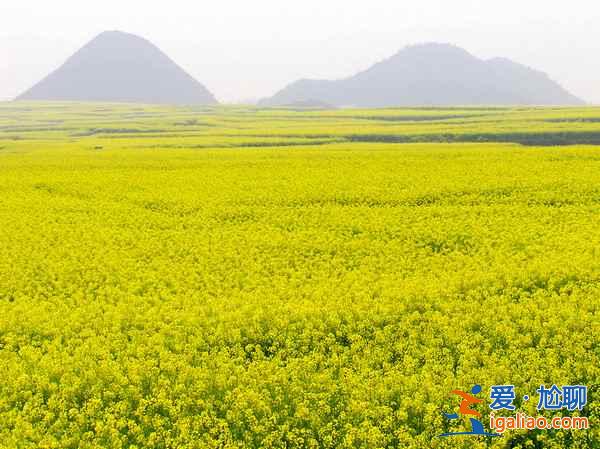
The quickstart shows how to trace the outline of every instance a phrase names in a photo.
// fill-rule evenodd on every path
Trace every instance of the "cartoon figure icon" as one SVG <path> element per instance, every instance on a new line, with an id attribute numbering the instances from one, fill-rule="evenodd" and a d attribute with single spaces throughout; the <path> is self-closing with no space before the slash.
<path id="1" fill-rule="evenodd" d="M 484 402 L 481 400 L 472 395 L 479 394 L 481 391 L 481 386 L 475 385 L 472 389 L 470 394 L 464 392 L 460 390 L 453 390 L 452 393 L 459 396 L 463 398 L 461 402 L 459 410 L 460 414 L 465 415 L 473 415 L 479 417 L 481 416 L 481 413 L 477 411 L 470 408 L 473 405 Z M 445 414 L 446 417 L 450 419 L 457 419 L 459 418 L 458 414 L 453 414 L 451 415 Z"/>
<path id="2" fill-rule="evenodd" d="M 453 390 L 452 393 L 462 398 L 459 408 L 459 412 L 452 414 L 443 414 L 450 420 L 460 419 L 461 416 L 465 416 L 472 415 L 477 417 L 481 417 L 481 413 L 471 408 L 475 405 L 483 402 L 483 400 L 474 397 L 482 391 L 481 385 L 475 385 L 471 390 L 470 394 L 460 390 Z M 459 432 L 445 433 L 438 436 L 441 437 L 445 437 L 463 435 L 470 435 L 481 436 L 498 437 L 502 435 L 486 432 L 481 421 L 474 418 L 469 418 L 472 430 L 469 432 Z"/>

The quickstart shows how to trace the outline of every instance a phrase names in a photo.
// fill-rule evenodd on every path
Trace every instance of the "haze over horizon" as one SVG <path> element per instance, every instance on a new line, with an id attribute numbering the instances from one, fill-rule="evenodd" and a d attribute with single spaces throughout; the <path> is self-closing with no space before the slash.
<path id="1" fill-rule="evenodd" d="M 23 0 L 18 4 L 0 5 L 0 99 L 6 100 L 14 98 L 64 62 L 69 56 L 102 31 L 117 29 L 143 36 L 157 45 L 215 94 L 220 101 L 235 102 L 266 97 L 300 78 L 336 79 L 346 77 L 392 55 L 407 45 L 425 42 L 448 42 L 464 48 L 478 57 L 485 59 L 501 56 L 546 72 L 569 91 L 589 102 L 600 103 L 600 61 L 595 56 L 600 38 L 600 30 L 594 25 L 600 18 L 600 6 L 581 0 L 574 0 L 567 5 L 557 1 L 523 3 L 512 0 L 481 4 L 475 1 L 461 0 L 451 3 L 435 0 L 397 4 L 374 0 L 367 10 L 360 3 L 334 0 L 325 4 L 312 0 L 283 4 L 269 0 L 258 5 L 230 0 L 208 5 L 194 5 L 178 0 L 173 0 L 167 5 L 152 5 L 136 0 L 125 3 L 112 0 L 84 5 L 58 0 L 50 4 L 40 4 L 30 0 Z"/>

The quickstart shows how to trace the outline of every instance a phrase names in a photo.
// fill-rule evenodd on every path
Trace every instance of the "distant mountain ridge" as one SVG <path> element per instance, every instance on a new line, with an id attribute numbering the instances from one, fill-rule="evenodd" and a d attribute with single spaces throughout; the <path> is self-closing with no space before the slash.
<path id="1" fill-rule="evenodd" d="M 316 80 L 304 79 L 294 82 L 271 97 L 260 102 L 261 106 L 280 106 L 309 101 L 317 101 L 340 107 L 346 106 L 367 107 L 485 105 L 580 105 L 585 103 L 553 81 L 544 73 L 503 58 L 484 60 L 477 58 L 461 48 L 448 44 L 431 43 L 406 47 L 391 57 L 349 78 L 338 80 Z"/>
<path id="2" fill-rule="evenodd" d="M 187 73 L 152 43 L 138 36 L 118 31 L 109 31 L 102 33 L 70 57 L 62 66 L 17 98 L 17 100 L 123 102 L 157 104 L 173 104 L 208 105 L 217 103 L 215 97 L 200 83 Z"/>

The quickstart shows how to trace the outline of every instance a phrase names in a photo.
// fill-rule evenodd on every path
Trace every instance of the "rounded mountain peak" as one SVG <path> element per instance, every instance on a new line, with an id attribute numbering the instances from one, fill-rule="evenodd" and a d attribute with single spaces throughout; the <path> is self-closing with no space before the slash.
<path id="1" fill-rule="evenodd" d="M 19 99 L 48 101 L 49 100 L 72 101 L 125 102 L 175 104 L 213 104 L 217 101 L 206 88 L 186 72 L 151 42 L 136 35 L 114 30 L 101 33 L 74 54 L 57 70 L 19 97 Z"/>

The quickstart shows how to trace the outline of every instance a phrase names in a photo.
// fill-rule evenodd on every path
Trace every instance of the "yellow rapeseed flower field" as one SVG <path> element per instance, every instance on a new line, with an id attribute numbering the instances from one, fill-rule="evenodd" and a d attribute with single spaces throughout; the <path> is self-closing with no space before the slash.
<path id="1" fill-rule="evenodd" d="M 600 109 L 454 109 L 299 111 L 238 108 L 160 108 L 151 106 L 7 103 L 0 105 L 0 448 L 409 448 L 599 448 L 600 440 Z M 588 431 L 513 431 L 500 438 L 437 439 L 440 433 L 465 426 L 448 422 L 442 414 L 456 407 L 450 391 L 475 385 L 513 385 L 532 394 L 541 384 L 588 385 L 590 401 L 580 414 L 591 419 Z M 537 415 L 536 404 L 517 397 L 515 404 L 530 415 Z M 490 408 L 480 407 L 486 423 Z"/>

